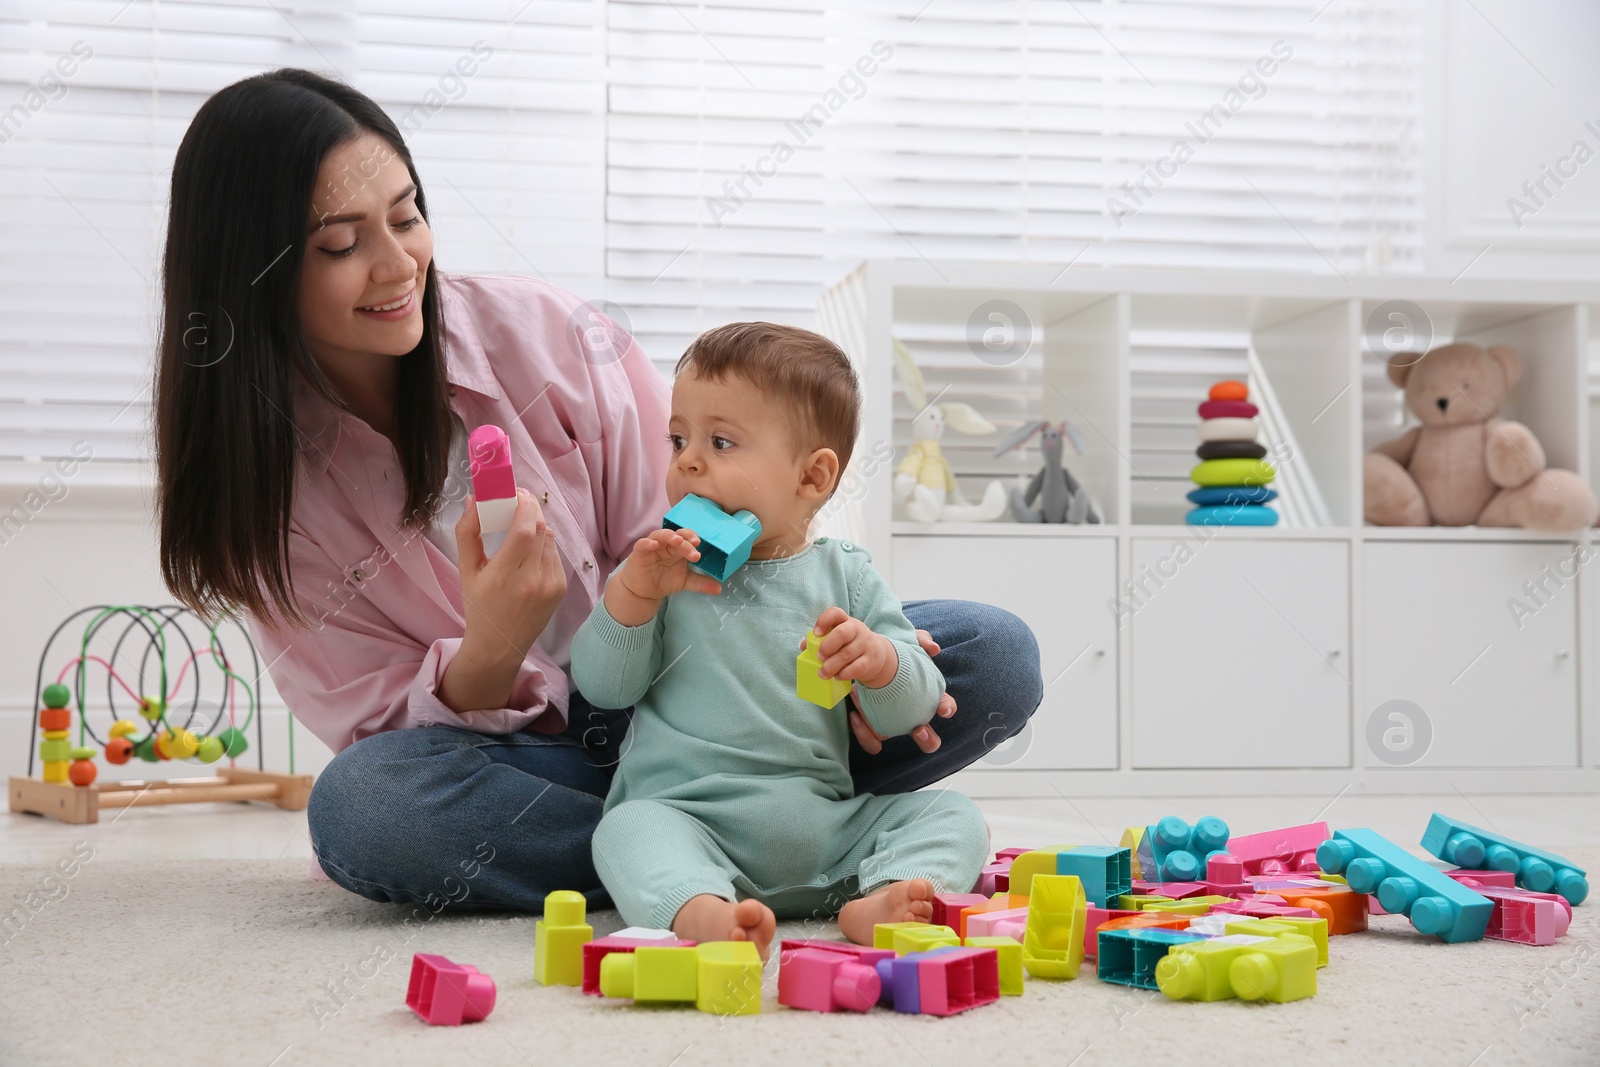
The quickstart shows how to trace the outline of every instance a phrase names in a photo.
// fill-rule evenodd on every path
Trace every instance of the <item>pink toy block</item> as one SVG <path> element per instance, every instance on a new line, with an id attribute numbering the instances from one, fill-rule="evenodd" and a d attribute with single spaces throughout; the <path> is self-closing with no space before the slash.
<path id="1" fill-rule="evenodd" d="M 1317 917 L 1317 913 L 1311 909 L 1287 905 L 1280 900 L 1275 901 L 1263 900 L 1257 898 L 1231 901 L 1212 905 L 1212 912 L 1229 912 L 1243 916 L 1251 917 L 1270 918 L 1278 916 L 1304 917 L 1308 918 Z"/>
<path id="2" fill-rule="evenodd" d="M 1227 853 L 1240 861 L 1248 874 L 1281 874 L 1285 872 L 1319 870 L 1315 855 L 1319 845 L 1331 836 L 1326 822 L 1317 822 L 1228 839 Z"/>
<path id="3" fill-rule="evenodd" d="M 1570 924 L 1571 905 L 1558 894 L 1533 892 L 1513 887 L 1473 886 L 1474 891 L 1490 899 L 1495 904 L 1484 936 L 1490 938 L 1536 945 L 1548 945 L 1566 934 Z"/>
<path id="4" fill-rule="evenodd" d="M 973 890 L 974 894 L 988 897 L 997 892 L 1005 892 L 1009 890 L 1009 878 L 1010 860 L 987 865 L 981 869 L 978 880 Z"/>
<path id="5" fill-rule="evenodd" d="M 996 863 L 1008 863 L 1021 855 L 1034 850 L 1029 848 L 1022 848 L 1012 847 L 996 851 Z"/>
<path id="6" fill-rule="evenodd" d="M 1516 872 L 1493 869 L 1484 870 L 1462 869 L 1458 868 L 1441 872 L 1446 876 L 1471 887 L 1488 886 L 1507 888 L 1516 888 Z"/>
<path id="7" fill-rule="evenodd" d="M 989 900 L 988 896 L 972 893 L 967 894 L 936 894 L 933 902 L 932 925 L 948 927 L 962 933 L 959 927 L 959 915 L 963 908 L 986 904 Z"/>
<path id="8" fill-rule="evenodd" d="M 491 976 L 480 974 L 474 966 L 456 964 L 441 955 L 418 953 L 414 955 L 406 999 L 406 1005 L 430 1025 L 453 1025 L 482 1020 L 493 1010 L 496 997 L 496 986 Z"/>
<path id="9" fill-rule="evenodd" d="M 696 943 L 687 940 L 622 937 L 615 935 L 592 940 L 582 945 L 583 970 L 582 993 L 598 996 L 602 995 L 600 984 L 600 972 L 603 958 L 611 952 L 632 952 L 641 947 L 694 947 Z"/>
<path id="10" fill-rule="evenodd" d="M 1148 890 L 1147 895 L 1163 896 L 1175 900 L 1207 894 L 1207 886 L 1200 882 L 1168 882 L 1166 883 L 1154 883 L 1152 888 Z"/>
<path id="11" fill-rule="evenodd" d="M 877 1002 L 881 993 L 881 980 L 872 963 L 857 961 L 847 954 L 816 948 L 802 948 L 781 954 L 778 987 L 779 1002 L 792 1008 L 823 1012 L 839 1010 L 866 1012 Z"/>
<path id="12" fill-rule="evenodd" d="M 1022 932 L 1025 928 L 1028 912 L 1028 908 L 1018 908 L 998 911 L 975 913 L 967 917 L 967 937 L 1008 936 L 1020 941 Z"/>
<path id="13" fill-rule="evenodd" d="M 920 990 L 919 1011 L 924 1014 L 946 1016 L 997 1001 L 999 997 L 998 953 L 994 948 L 955 948 L 948 951 L 924 956 L 917 965 Z"/>
<path id="14" fill-rule="evenodd" d="M 1238 896 L 1254 892 L 1254 886 L 1245 880 L 1245 874 L 1242 861 L 1230 854 L 1212 854 L 1207 861 L 1206 890 L 1211 894 Z"/>
<path id="15" fill-rule="evenodd" d="M 1141 914 L 1136 910 L 1109 909 L 1089 905 L 1087 908 L 1084 934 L 1085 958 L 1096 958 L 1098 941 L 1097 934 L 1100 925 L 1111 920 Z"/>
<path id="16" fill-rule="evenodd" d="M 881 949 L 840 941 L 817 939 L 785 939 L 780 942 L 780 966 L 784 955 L 808 949 L 832 952 L 868 966 L 875 966 L 879 960 L 894 960 L 897 954 L 891 949 Z"/>

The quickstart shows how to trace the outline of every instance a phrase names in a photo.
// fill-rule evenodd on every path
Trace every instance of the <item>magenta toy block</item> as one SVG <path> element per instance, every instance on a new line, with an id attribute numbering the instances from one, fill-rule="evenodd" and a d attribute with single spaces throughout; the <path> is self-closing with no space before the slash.
<path id="1" fill-rule="evenodd" d="M 1324 821 L 1274 830 L 1230 839 L 1226 851 L 1241 862 L 1247 874 L 1280 874 L 1288 872 L 1318 869 L 1315 854 L 1319 844 L 1330 837 L 1328 826 Z"/>
<path id="2" fill-rule="evenodd" d="M 933 903 L 932 925 L 957 929 L 960 912 L 964 908 L 986 903 L 990 898 L 983 894 L 971 893 L 967 894 L 936 894 Z"/>
<path id="3" fill-rule="evenodd" d="M 778 1002 L 792 1008 L 823 1012 L 842 1010 L 865 1012 L 878 1002 L 881 994 L 881 981 L 878 973 L 871 963 L 859 961 L 846 954 L 815 948 L 804 948 L 781 954 L 778 990 Z"/>
<path id="4" fill-rule="evenodd" d="M 1088 905 L 1086 913 L 1086 920 L 1084 934 L 1085 958 L 1095 958 L 1097 953 L 1097 933 L 1100 925 L 1111 920 L 1141 914 L 1133 910 L 1109 909 Z"/>
<path id="5" fill-rule="evenodd" d="M 1009 936 L 1019 940 L 1026 925 L 1028 909 L 1026 907 L 1001 911 L 975 913 L 969 916 L 967 922 L 967 937 Z"/>
<path id="6" fill-rule="evenodd" d="M 927 954 L 917 963 L 920 992 L 920 1013 L 947 1016 L 997 1001 L 1000 995 L 999 986 L 998 953 L 994 948 L 959 948 L 945 953 Z"/>
<path id="7" fill-rule="evenodd" d="M 468 439 L 469 465 L 475 504 L 480 526 L 480 535 L 488 539 L 485 548 L 491 555 L 501 539 L 495 536 L 509 531 L 516 509 L 517 497 L 509 438 L 500 427 L 486 424 L 473 430 Z"/>
<path id="8" fill-rule="evenodd" d="M 606 955 L 612 952 L 632 952 L 641 947 L 694 947 L 696 942 L 674 939 L 653 939 L 610 936 L 587 941 L 582 947 L 583 972 L 582 993 L 601 996 L 600 977 L 602 961 Z"/>
<path id="9" fill-rule="evenodd" d="M 1496 870 L 1478 870 L 1458 868 L 1441 872 L 1446 876 L 1475 888 L 1479 886 L 1487 886 L 1507 888 L 1516 888 L 1516 872 Z"/>
<path id="10" fill-rule="evenodd" d="M 1243 863 L 1237 857 L 1227 853 L 1215 853 L 1208 857 L 1206 869 L 1206 882 L 1238 883 L 1244 881 Z"/>
<path id="11" fill-rule="evenodd" d="M 474 966 L 456 964 L 441 955 L 418 953 L 414 955 L 406 999 L 406 1005 L 430 1025 L 453 1025 L 482 1020 L 493 1010 L 496 997 L 495 983 L 490 976 L 479 973 Z"/>
<path id="12" fill-rule="evenodd" d="M 1013 847 L 996 851 L 996 862 L 1001 862 L 1008 863 L 1021 855 L 1034 850 L 1029 848 L 1024 848 Z"/>

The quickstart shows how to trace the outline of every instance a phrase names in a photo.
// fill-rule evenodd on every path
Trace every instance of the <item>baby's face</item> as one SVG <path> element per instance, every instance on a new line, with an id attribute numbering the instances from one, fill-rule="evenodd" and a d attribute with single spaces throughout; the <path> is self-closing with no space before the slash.
<path id="1" fill-rule="evenodd" d="M 729 514 L 748 509 L 761 521 L 762 530 L 751 556 L 759 558 L 790 554 L 804 547 L 808 519 L 825 498 L 838 474 L 837 460 L 831 449 L 798 450 L 790 420 L 782 408 L 754 385 L 734 374 L 719 382 L 701 377 L 688 369 L 674 381 L 669 433 L 674 454 L 665 478 L 669 503 L 675 505 L 689 492 L 711 500 Z"/>

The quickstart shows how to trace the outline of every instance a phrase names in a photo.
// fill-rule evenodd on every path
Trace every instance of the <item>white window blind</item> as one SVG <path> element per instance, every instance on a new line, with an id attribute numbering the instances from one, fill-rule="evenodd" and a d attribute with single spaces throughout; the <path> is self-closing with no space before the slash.
<path id="1" fill-rule="evenodd" d="M 594 0 L 456 0 L 446 8 L 419 0 L 288 0 L 274 4 L 105 0 L 8 0 L 0 8 L 0 110 L 20 102 L 27 114 L 0 133 L 0 461 L 35 461 L 69 454 L 74 440 L 87 440 L 94 457 L 77 478 L 109 478 L 150 455 L 148 402 L 159 295 L 159 269 L 173 156 L 195 112 L 209 94 L 245 76 L 284 66 L 302 66 L 348 81 L 379 102 L 407 135 L 428 196 L 440 268 L 536 274 L 580 292 L 600 292 L 604 265 L 604 111 L 603 8 Z M 93 54 L 32 110 L 25 94 L 80 40 Z"/>
<path id="2" fill-rule="evenodd" d="M 146 457 L 152 320 L 171 159 L 190 118 L 208 93 L 255 71 L 296 64 L 343 77 L 382 103 L 407 132 L 431 201 L 441 267 L 536 274 L 613 304 L 660 366 L 668 369 L 698 330 L 737 318 L 769 318 L 811 326 L 818 294 L 865 256 L 1332 271 L 1419 270 L 1421 0 L 1242 0 L 1178 4 L 1153 0 L 741 0 L 699 3 L 639 0 L 461 0 L 444 8 L 418 0 L 302 0 L 273 4 L 11 0 L 0 8 L 0 107 L 11 107 L 79 39 L 94 55 L 0 145 L 0 272 L 0 461 L 65 455 L 74 440 L 89 439 L 102 467 Z M 472 77 L 440 82 L 479 40 L 495 52 Z M 415 119 L 431 92 L 448 101 Z"/>

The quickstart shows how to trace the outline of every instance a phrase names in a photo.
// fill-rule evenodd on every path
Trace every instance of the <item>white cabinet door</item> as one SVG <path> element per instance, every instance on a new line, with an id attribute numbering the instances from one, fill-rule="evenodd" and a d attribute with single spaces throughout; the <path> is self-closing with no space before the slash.
<path id="1" fill-rule="evenodd" d="M 1039 644 L 1044 692 L 1042 703 L 1024 732 L 974 765 L 974 769 L 1050 769 L 1115 768 L 1117 764 L 1117 681 L 1115 625 L 1106 605 L 1115 590 L 1117 545 L 1113 538 L 1006 536 L 897 535 L 893 539 L 893 587 L 902 600 L 949 598 L 991 603 L 1014 613 L 1031 627 Z M 963 703 L 957 715 L 983 715 L 984 708 Z"/>
<path id="2" fill-rule="evenodd" d="M 1356 736 L 1363 743 L 1371 720 L 1388 701 L 1408 701 L 1420 709 L 1420 723 L 1405 723 L 1398 740 L 1417 745 L 1422 751 L 1376 751 L 1364 762 L 1378 768 L 1385 763 L 1434 767 L 1574 766 L 1578 764 L 1576 653 L 1576 545 L 1551 543 L 1369 543 L 1365 545 L 1363 700 L 1357 705 Z M 1432 736 L 1424 743 L 1405 736 L 1419 728 Z M 1419 719 L 1419 713 L 1401 706 L 1407 718 Z"/>
<path id="3" fill-rule="evenodd" d="M 1131 649 L 1132 764 L 1135 768 L 1336 767 L 1350 765 L 1349 563 L 1347 542 L 1200 539 L 1198 534 L 1177 551 L 1173 539 L 1135 538 L 1131 544 L 1132 581 L 1139 585 L 1136 601 L 1124 594 Z"/>

